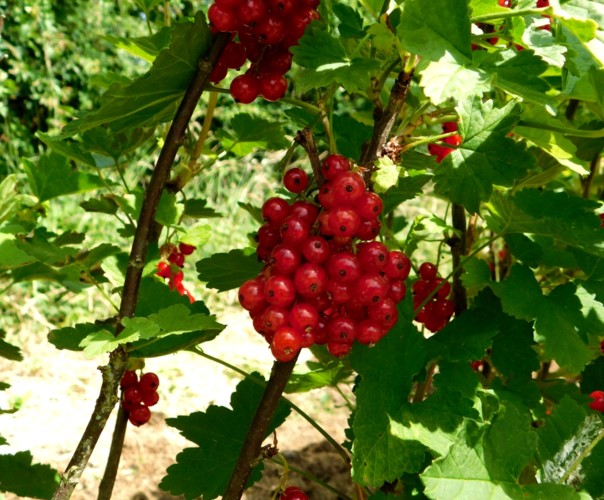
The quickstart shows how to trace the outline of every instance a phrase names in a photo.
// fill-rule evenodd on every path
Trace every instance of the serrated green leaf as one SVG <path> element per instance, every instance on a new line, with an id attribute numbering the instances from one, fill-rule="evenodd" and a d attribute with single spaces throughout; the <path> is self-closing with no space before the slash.
<path id="1" fill-rule="evenodd" d="M 494 193 L 489 206 L 491 213 L 489 224 L 494 230 L 503 231 L 508 234 L 515 233 L 531 234 L 550 237 L 600 257 L 604 257 L 604 232 L 599 229 L 599 218 L 594 214 L 599 204 L 565 192 L 544 191 L 533 189 L 525 189 L 508 198 L 500 193 Z"/>
<path id="2" fill-rule="evenodd" d="M 461 279 L 464 286 L 470 295 L 475 294 L 489 284 L 491 277 L 491 271 L 488 264 L 483 260 L 476 258 L 470 258 L 464 262 L 463 266 L 464 272 Z"/>
<path id="3" fill-rule="evenodd" d="M 207 50 L 210 44 L 211 34 L 202 13 L 198 13 L 195 18 L 195 22 L 184 22 L 175 26 L 170 46 L 157 56 L 151 69 L 145 75 L 129 84 L 113 84 L 103 97 L 100 108 L 67 125 L 62 132 L 64 136 L 83 132 L 92 128 L 107 124 L 116 132 L 135 127 L 149 127 L 171 119 L 196 69 L 198 60 Z"/>
<path id="4" fill-rule="evenodd" d="M 383 213 L 388 214 L 403 202 L 414 198 L 422 193 L 422 189 L 432 178 L 432 176 L 424 173 L 412 172 L 412 174 L 398 179 L 398 185 L 391 188 L 384 194 L 383 193 L 382 198 L 384 205 Z"/>
<path id="5" fill-rule="evenodd" d="M 360 158 L 363 144 L 371 138 L 373 128 L 365 124 L 358 121 L 353 117 L 349 115 L 333 115 L 333 131 L 340 154 L 350 158 L 356 159 Z"/>
<path id="6" fill-rule="evenodd" d="M 351 369 L 345 366 L 339 361 L 329 363 L 326 367 L 321 363 L 307 362 L 308 371 L 303 372 L 295 371 L 290 378 L 285 389 L 285 393 L 300 393 L 328 386 L 334 386 L 350 377 L 352 373 Z"/>
<path id="7" fill-rule="evenodd" d="M 82 324 L 77 324 L 73 327 L 68 327 L 52 330 L 49 332 L 48 337 L 49 342 L 54 345 L 57 349 L 61 350 L 82 351 L 81 343 L 85 338 L 94 333 L 98 332 L 101 328 L 100 326 L 92 323 L 84 323 Z"/>
<path id="8" fill-rule="evenodd" d="M 33 161 L 24 159 L 23 164 L 28 176 L 30 186 L 34 195 L 42 202 L 56 197 L 93 190 L 107 187 L 98 176 L 80 172 L 69 164 L 68 158 L 53 152 L 49 154 L 44 154 L 39 157 L 38 161 Z"/>
<path id="9" fill-rule="evenodd" d="M 441 60 L 430 61 L 421 72 L 420 84 L 425 94 L 433 104 L 439 105 L 453 99 L 457 102 L 481 96 L 491 89 L 493 76 L 488 73 L 479 69 L 460 64 L 454 60 L 450 60 L 450 55 L 445 55 Z"/>
<path id="10" fill-rule="evenodd" d="M 156 334 L 152 336 L 164 336 L 202 330 L 222 330 L 224 326 L 216 321 L 215 317 L 200 313 L 192 314 L 189 308 L 182 304 L 176 304 L 163 309 L 157 313 L 149 316 L 149 320 L 159 327 L 160 330 L 159 335 Z M 148 336 L 141 333 L 141 338 L 153 338 Z"/>
<path id="11" fill-rule="evenodd" d="M 73 160 L 96 168 L 97 164 L 93 156 L 89 153 L 81 148 L 80 144 L 74 141 L 60 139 L 38 131 L 37 135 L 43 143 L 50 148 L 54 152 Z"/>
<path id="12" fill-rule="evenodd" d="M 397 34 L 404 48 L 413 53 L 433 61 L 438 61 L 448 52 L 459 64 L 471 60 L 470 25 L 468 6 L 466 0 L 435 0 L 427 3 L 421 0 L 406 0 L 401 21 L 397 29 Z"/>
<path id="13" fill-rule="evenodd" d="M 0 492 L 10 492 L 22 497 L 47 499 L 51 497 L 59 482 L 60 477 L 57 471 L 53 469 L 48 465 L 38 464 L 33 464 L 33 457 L 29 451 L 24 451 L 11 455 L 0 455 Z"/>
<path id="14" fill-rule="evenodd" d="M 159 336 L 161 328 L 157 323 L 149 318 L 133 317 L 131 318 L 125 317 L 120 321 L 124 327 L 123 333 L 120 333 L 120 338 L 122 337 L 129 338 L 131 342 L 141 339 L 148 340 Z M 176 308 L 180 306 L 172 306 Z"/>
<path id="15" fill-rule="evenodd" d="M 230 120 L 229 125 L 230 131 L 225 128 L 218 131 L 218 135 L 224 148 L 238 156 L 244 156 L 252 152 L 257 149 L 281 149 L 287 147 L 289 144 L 285 137 L 282 122 L 276 122 L 248 113 L 238 113 Z"/>
<path id="16" fill-rule="evenodd" d="M 333 11 L 340 23 L 338 26 L 338 30 L 341 35 L 346 38 L 362 38 L 365 34 L 363 27 L 363 20 L 360 14 L 350 6 L 339 4 L 335 4 L 333 7 Z"/>
<path id="17" fill-rule="evenodd" d="M 505 137 L 519 118 L 519 109 L 514 101 L 508 103 L 502 108 L 496 108 L 492 101 L 483 102 L 479 99 L 462 101 L 458 109 L 460 117 L 459 132 L 463 138 L 463 144 L 444 159 L 435 172 L 436 190 L 440 193 L 447 195 L 452 201 L 462 204 L 471 212 L 479 212 L 480 201 L 487 201 L 491 196 L 493 185 L 509 186 L 535 165 L 535 160 L 526 150 L 525 146 Z"/>
<path id="18" fill-rule="evenodd" d="M 35 230 L 32 236 L 28 236 L 18 235 L 17 239 L 15 243 L 19 249 L 43 263 L 51 265 L 66 265 L 77 254 L 78 250 L 74 248 L 55 245 L 50 239 L 57 235 L 48 232 L 46 228 L 40 227 Z"/>
<path id="19" fill-rule="evenodd" d="M 534 319 L 537 315 L 538 308 L 544 301 L 542 292 L 532 270 L 525 265 L 515 264 L 504 281 L 500 283 L 493 283 L 491 286 L 495 295 L 497 295 L 501 301 L 503 311 L 519 319 L 530 320 Z"/>
<path id="20" fill-rule="evenodd" d="M 540 365 L 537 353 L 533 348 L 533 330 L 532 326 L 529 322 L 518 320 L 504 314 L 499 320 L 500 326 L 500 331 L 494 338 L 491 353 L 491 360 L 498 371 L 502 373 L 505 377 L 522 376 L 530 377 L 531 373 L 538 370 Z"/>
<path id="21" fill-rule="evenodd" d="M 372 174 L 371 179 L 374 184 L 374 189 L 376 193 L 385 193 L 387 190 L 396 186 L 398 181 L 401 169 L 400 165 L 395 165 L 389 157 L 382 157 L 375 162 L 376 171 Z"/>
<path id="22" fill-rule="evenodd" d="M 226 253 L 219 253 L 197 262 L 196 267 L 199 274 L 199 280 L 207 283 L 208 288 L 214 288 L 220 291 L 225 291 L 237 288 L 247 280 L 256 277 L 262 268 L 261 262 L 259 263 L 254 249 L 236 249 Z"/>
<path id="23" fill-rule="evenodd" d="M 236 390 L 231 397 L 231 409 L 218 406 L 210 406 L 206 412 L 196 412 L 189 415 L 166 419 L 169 425 L 179 430 L 184 437 L 199 446 L 195 448 L 187 448 L 177 456 L 177 463 L 169 467 L 159 486 L 162 490 L 191 499 L 201 496 L 209 500 L 213 499 L 223 494 L 242 447 L 245 436 L 251 423 L 263 392 L 263 387 L 248 379 L 239 383 Z M 282 400 L 278 405 L 274 416 L 267 431 L 268 435 L 281 425 L 290 412 L 289 408 Z M 248 486 L 260 479 L 263 465 L 261 461 L 252 471 Z M 262 379 L 260 375 L 254 373 L 254 377 Z"/>
<path id="24" fill-rule="evenodd" d="M 221 217 L 221 214 L 217 212 L 212 208 L 207 206 L 207 201 L 199 199 L 187 199 L 185 202 L 184 215 L 185 217 L 196 218 L 208 218 Z"/>
<path id="25" fill-rule="evenodd" d="M 105 195 L 99 198 L 94 198 L 80 202 L 81 207 L 88 212 L 94 212 L 108 214 L 112 215 L 117 213 L 119 207 L 114 199 L 113 195 Z"/>
<path id="26" fill-rule="evenodd" d="M 392 481 L 407 470 L 417 471 L 423 460 L 425 450 L 423 445 L 399 439 L 391 433 L 392 420 L 407 403 L 413 377 L 426 363 L 425 341 L 412 324 L 400 322 L 374 348 L 355 348 L 351 355 L 351 363 L 361 378 L 356 388 L 357 406 L 353 423 L 354 438 L 353 447 L 353 478 L 359 483 L 374 486 L 382 485 L 384 481 Z"/>
<path id="27" fill-rule="evenodd" d="M 478 377 L 468 362 L 464 361 L 456 362 L 441 361 L 438 365 L 438 373 L 434 378 L 434 385 L 440 390 L 449 393 L 458 393 L 469 399 L 473 399 L 476 393 L 479 383 Z"/>
<path id="28" fill-rule="evenodd" d="M 79 347 L 83 348 L 84 355 L 88 358 L 92 358 L 102 354 L 110 352 L 114 350 L 120 345 L 138 340 L 139 336 L 138 331 L 134 330 L 127 335 L 122 335 L 115 337 L 112 332 L 105 330 L 96 331 L 88 335 L 80 342 Z"/>

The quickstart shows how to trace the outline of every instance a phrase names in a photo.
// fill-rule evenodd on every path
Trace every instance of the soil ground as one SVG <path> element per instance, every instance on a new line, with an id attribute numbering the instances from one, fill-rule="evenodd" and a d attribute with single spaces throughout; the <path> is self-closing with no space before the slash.
<path id="1" fill-rule="evenodd" d="M 0 409 L 20 404 L 19 412 L 0 416 L 0 432 L 11 444 L 1 449 L 2 454 L 31 449 L 35 462 L 47 463 L 61 471 L 68 462 L 87 422 L 100 386 L 100 375 L 96 367 L 104 363 L 105 359 L 87 360 L 78 353 L 55 350 L 45 339 L 44 327 L 52 325 L 37 324 L 39 332 L 19 332 L 10 339 L 22 347 L 26 361 L 17 363 L 0 360 L 1 380 L 11 384 L 11 389 L 0 393 Z M 160 402 L 154 409 L 150 423 L 139 428 L 129 427 L 113 497 L 117 500 L 169 499 L 176 498 L 157 489 L 158 484 L 181 450 L 194 444 L 187 441 L 174 429 L 167 426 L 163 419 L 206 409 L 209 404 L 228 405 L 231 393 L 241 377 L 221 366 L 191 353 L 180 353 L 175 355 L 147 361 L 146 371 L 155 371 L 161 377 Z M 307 471 L 352 498 L 353 492 L 348 467 L 313 428 L 297 414 L 293 413 L 278 431 L 278 447 L 290 465 Z M 238 310 L 228 310 L 218 319 L 229 326 L 220 336 L 205 347 L 206 352 L 229 361 L 247 371 L 258 370 L 266 376 L 273 362 L 265 342 L 253 332 L 246 314 Z M 323 389 L 300 395 L 294 395 L 292 399 L 314 418 L 339 442 L 343 442 L 348 412 L 341 397 L 336 391 Z M 72 498 L 76 500 L 95 499 L 104 468 L 114 422 L 115 411 Z M 279 482 L 282 467 L 268 463 L 262 480 L 245 494 L 244 498 L 251 500 L 270 499 Z M 291 471 L 287 483 L 303 486 L 311 499 L 326 500 L 345 498 L 313 483 Z M 15 341 L 18 337 L 30 339 L 25 344 Z M 38 315 L 39 323 L 44 323 L 43 317 Z M 16 498 L 5 494 L 7 500 Z"/>

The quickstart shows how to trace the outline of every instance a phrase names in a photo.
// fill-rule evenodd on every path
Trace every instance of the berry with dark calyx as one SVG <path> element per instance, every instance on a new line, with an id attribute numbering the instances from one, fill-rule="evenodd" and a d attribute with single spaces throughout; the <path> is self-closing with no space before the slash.
<path id="1" fill-rule="evenodd" d="M 287 91 L 288 85 L 287 79 L 281 74 L 277 72 L 273 72 L 271 73 L 264 73 L 259 76 L 259 94 L 265 99 L 269 101 L 276 101 L 284 97 Z"/>
<path id="2" fill-rule="evenodd" d="M 435 279 L 437 275 L 437 268 L 434 264 L 427 262 L 420 265 L 419 271 L 419 275 L 421 279 L 425 281 L 429 281 Z"/>
<path id="3" fill-rule="evenodd" d="M 128 387 L 124 392 L 124 401 L 127 401 L 129 403 L 140 403 L 142 400 L 142 393 L 138 385 L 136 386 Z"/>
<path id="4" fill-rule="evenodd" d="M 350 352 L 352 347 L 352 343 L 347 343 L 328 341 L 327 346 L 328 352 L 333 356 L 337 358 L 341 358 L 346 356 Z"/>
<path id="5" fill-rule="evenodd" d="M 138 377 L 135 371 L 127 370 L 124 374 L 120 382 L 120 388 L 124 389 L 137 386 L 138 382 Z"/>
<path id="6" fill-rule="evenodd" d="M 283 179 L 284 187 L 289 191 L 293 193 L 298 194 L 304 191 L 308 186 L 308 174 L 303 170 L 299 168 L 291 168 L 285 172 Z"/>
<path id="7" fill-rule="evenodd" d="M 372 271 L 377 272 L 383 270 L 389 262 L 389 251 L 385 245 L 376 241 L 361 243 L 357 246 L 357 256 L 361 266 L 364 271 Z"/>
<path id="8" fill-rule="evenodd" d="M 304 220 L 310 225 L 312 226 L 315 222 L 319 214 L 319 208 L 314 204 L 305 200 L 298 200 L 293 203 L 290 208 L 290 215 L 294 216 L 299 217 Z"/>
<path id="9" fill-rule="evenodd" d="M 253 32 L 257 34 L 259 42 L 268 45 L 275 45 L 282 41 L 286 33 L 287 28 L 284 21 L 279 16 L 270 14 L 259 21 Z"/>
<path id="10" fill-rule="evenodd" d="M 376 273 L 368 273 L 361 276 L 357 281 L 355 287 L 356 295 L 362 304 L 367 305 L 376 304 L 383 300 L 387 295 L 389 291 L 389 286 L 383 277 Z"/>
<path id="11" fill-rule="evenodd" d="M 254 278 L 243 283 L 239 289 L 238 299 L 242 307 L 248 311 L 255 311 L 265 304 L 264 293 L 265 284 L 261 278 Z"/>
<path id="12" fill-rule="evenodd" d="M 339 316 L 331 319 L 327 325 L 328 342 L 345 343 L 352 344 L 356 337 L 356 324 L 354 320 L 345 316 Z"/>
<path id="13" fill-rule="evenodd" d="M 290 207 L 286 200 L 278 197 L 274 197 L 269 199 L 262 205 L 262 214 L 263 218 L 270 226 L 279 228 L 284 219 L 289 215 Z"/>
<path id="14" fill-rule="evenodd" d="M 361 220 L 357 212 L 352 208 L 342 206 L 338 206 L 331 210 L 328 218 L 329 230 L 336 236 L 347 237 L 351 237 L 355 236 L 361 224 Z"/>
<path id="15" fill-rule="evenodd" d="M 289 310 L 283 307 L 273 306 L 268 306 L 261 315 L 261 321 L 264 332 L 273 334 L 282 327 L 289 326 Z"/>
<path id="16" fill-rule="evenodd" d="M 296 295 L 296 290 L 293 281 L 288 277 L 280 275 L 274 275 L 266 279 L 264 290 L 264 299 L 270 304 L 281 307 L 287 307 L 294 302 Z"/>
<path id="17" fill-rule="evenodd" d="M 300 265 L 301 261 L 301 255 L 299 251 L 291 245 L 285 244 L 279 244 L 272 250 L 270 261 L 275 270 L 279 273 L 285 275 L 293 274 Z"/>
<path id="18" fill-rule="evenodd" d="M 140 390 L 143 392 L 149 392 L 156 391 L 159 386 L 159 378 L 154 372 L 148 372 L 141 375 L 139 383 Z"/>
<path id="19" fill-rule="evenodd" d="M 305 263 L 295 272 L 294 281 L 296 292 L 303 297 L 310 299 L 319 296 L 325 292 L 326 290 L 328 278 L 325 269 L 319 265 L 310 263 Z"/>
<path id="20" fill-rule="evenodd" d="M 267 15 L 267 9 L 264 0 L 243 0 L 237 11 L 240 17 L 242 24 L 249 25 L 254 25 L 262 20 Z"/>
<path id="21" fill-rule="evenodd" d="M 288 216 L 281 225 L 280 234 L 284 242 L 296 246 L 300 245 L 309 238 L 311 227 L 305 220 L 300 217 L 292 216 Z"/>
<path id="22" fill-rule="evenodd" d="M 230 92 L 235 101 L 245 104 L 248 104 L 252 102 L 258 97 L 260 90 L 259 80 L 253 75 L 249 73 L 237 76 L 231 83 L 230 86 Z"/>
<path id="23" fill-rule="evenodd" d="M 318 198 L 319 198 L 319 202 L 323 208 L 329 210 L 336 206 L 337 200 L 334 194 L 333 185 L 330 181 L 326 181 L 320 188 Z"/>
<path id="24" fill-rule="evenodd" d="M 339 206 L 353 206 L 359 202 L 364 195 L 366 187 L 362 177 L 357 172 L 344 172 L 337 175 L 332 181 L 333 189 L 333 195 L 335 200 L 335 204 Z"/>
<path id="25" fill-rule="evenodd" d="M 388 330 L 394 326 L 398 319 L 398 310 L 395 301 L 388 297 L 386 297 L 379 303 L 368 308 L 369 310 L 369 318 L 379 323 L 384 329 Z"/>
<path id="26" fill-rule="evenodd" d="M 333 180 L 337 175 L 341 173 L 350 171 L 351 167 L 350 161 L 345 157 L 341 155 L 337 154 L 332 154 L 325 158 L 321 164 L 321 172 L 323 176 L 326 180 Z"/>
<path id="27" fill-rule="evenodd" d="M 233 32 L 238 30 L 240 26 L 239 16 L 232 10 L 225 6 L 223 6 L 216 4 L 211 5 L 208 11 L 208 19 L 212 25 L 220 32 Z"/>
<path id="28" fill-rule="evenodd" d="M 356 235 L 360 240 L 367 241 L 371 240 L 378 236 L 380 232 L 381 228 L 381 222 L 377 219 L 371 219 L 362 221 Z"/>
<path id="29" fill-rule="evenodd" d="M 373 345 L 377 343 L 383 336 L 385 332 L 384 328 L 376 321 L 368 319 L 360 322 L 357 326 L 356 336 L 356 340 L 360 343 L 366 345 Z"/>
<path id="30" fill-rule="evenodd" d="M 128 418 L 131 423 L 137 427 L 143 425 L 149 421 L 151 416 L 151 412 L 148 407 L 144 405 L 140 405 L 129 412 Z"/>
<path id="31" fill-rule="evenodd" d="M 364 219 L 368 220 L 377 218 L 382 212 L 383 208 L 383 202 L 381 198 L 378 194 L 369 191 L 365 191 L 356 208 L 360 216 Z"/>
<path id="32" fill-rule="evenodd" d="M 344 304 L 351 300 L 352 296 L 352 288 L 350 284 L 333 279 L 328 282 L 327 287 L 327 292 L 330 299 L 334 304 Z"/>
<path id="33" fill-rule="evenodd" d="M 297 355 L 301 348 L 302 339 L 300 334 L 294 328 L 288 327 L 283 327 L 276 331 L 271 343 L 271 349 L 275 358 L 279 361 L 284 362 L 291 361 Z"/>
<path id="34" fill-rule="evenodd" d="M 351 252 L 339 252 L 333 254 L 330 258 L 327 264 L 327 269 L 329 274 L 333 280 L 343 283 L 352 283 L 357 281 L 361 275 L 362 272 L 358 257 Z"/>
<path id="35" fill-rule="evenodd" d="M 403 252 L 395 250 L 389 252 L 389 258 L 384 270 L 389 277 L 396 280 L 406 280 L 411 269 L 411 261 Z"/>
<path id="36" fill-rule="evenodd" d="M 282 242 L 282 239 L 279 228 L 276 228 L 270 225 L 265 224 L 259 228 L 257 236 L 257 240 L 260 247 L 264 247 L 272 251 L 275 246 Z"/>
<path id="37" fill-rule="evenodd" d="M 319 320 L 319 313 L 315 307 L 307 303 L 301 303 L 299 302 L 292 307 L 289 313 L 289 318 L 291 326 L 299 332 L 305 332 L 312 331 L 317 327 Z"/>
<path id="38" fill-rule="evenodd" d="M 301 249 L 305 259 L 312 263 L 320 264 L 327 260 L 331 253 L 329 245 L 323 237 L 319 236 L 311 236 L 302 244 Z"/>

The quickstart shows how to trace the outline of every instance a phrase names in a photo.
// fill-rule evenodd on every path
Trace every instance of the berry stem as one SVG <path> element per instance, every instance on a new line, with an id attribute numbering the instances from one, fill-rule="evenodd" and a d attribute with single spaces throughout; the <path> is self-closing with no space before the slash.
<path id="1" fill-rule="evenodd" d="M 543 14 L 552 15 L 554 10 L 550 7 L 544 8 L 530 8 L 513 10 L 515 9 L 506 9 L 496 13 L 480 15 L 481 16 L 475 16 L 470 19 L 470 23 L 477 23 L 522 16 L 533 15 L 545 15 Z"/>
<path id="2" fill-rule="evenodd" d="M 172 166 L 186 132 L 188 124 L 200 98 L 211 71 L 228 40 L 230 35 L 219 35 L 214 41 L 210 51 L 199 60 L 197 70 L 181 102 L 171 125 L 145 194 L 133 241 L 124 284 L 115 335 L 118 336 L 123 330 L 120 318 L 133 316 L 138 300 L 139 287 L 150 241 L 154 234 L 155 220 L 158 205 Z M 118 400 L 117 391 L 122 377 L 126 369 L 128 354 L 120 347 L 111 353 L 109 363 L 102 368 L 103 380 L 98 399 L 87 426 L 53 496 L 53 500 L 61 500 L 70 498 L 86 466 L 111 413 Z M 120 454 L 123 441 L 119 445 Z"/>
<path id="3" fill-rule="evenodd" d="M 412 79 L 413 71 L 407 73 L 401 72 L 394 83 L 386 109 L 382 111 L 376 108 L 375 113 L 375 121 L 373 134 L 369 145 L 362 155 L 360 160 L 360 164 L 366 166 L 370 166 L 379 156 L 389 138 L 392 129 L 401 111 L 407 95 Z"/>
<path id="4" fill-rule="evenodd" d="M 284 363 L 276 361 L 273 365 L 272 371 L 259 405 L 244 442 L 236 464 L 224 494 L 222 500 L 240 500 L 253 466 L 260 453 L 260 449 L 270 422 L 273 417 L 280 399 L 297 360 L 297 356 L 290 361 Z"/>

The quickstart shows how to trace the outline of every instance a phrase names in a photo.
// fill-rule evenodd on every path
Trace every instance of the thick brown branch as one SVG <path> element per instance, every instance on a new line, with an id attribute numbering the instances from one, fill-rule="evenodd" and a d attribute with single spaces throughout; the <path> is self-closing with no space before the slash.
<path id="1" fill-rule="evenodd" d="M 381 111 L 376 108 L 374 130 L 370 143 L 364 151 L 359 164 L 369 167 L 380 155 L 391 134 L 394 125 L 402 109 L 412 80 L 413 72 L 408 73 L 400 72 L 391 91 L 390 98 L 385 110 Z"/>
<path id="2" fill-rule="evenodd" d="M 237 462 L 222 500 L 239 500 L 242 495 L 250 474 L 260 455 L 261 446 L 282 394 L 296 363 L 297 357 L 288 363 L 275 362 L 264 393 L 247 435 Z"/>
<path id="3" fill-rule="evenodd" d="M 229 39 L 229 35 L 218 35 L 209 54 L 200 59 L 197 70 L 177 110 L 147 189 L 139 217 L 128 264 L 118 319 L 133 316 L 137 304 L 140 282 L 149 244 L 155 225 L 155 217 L 160 198 L 176 155 L 184 137 L 188 124 L 219 55 Z M 61 482 L 53 496 L 53 500 L 61 500 L 69 498 L 75 488 L 114 407 L 118 400 L 117 392 L 121 378 L 126 368 L 128 355 L 121 347 L 111 354 L 109 364 L 102 368 L 103 378 L 99 396 L 87 427 L 62 478 Z M 114 334 L 119 335 L 124 328 L 119 321 Z"/>
<path id="4" fill-rule="evenodd" d="M 453 267 L 454 271 L 452 288 L 454 297 L 455 310 L 456 316 L 467 309 L 467 292 L 461 280 L 463 270 L 461 263 L 463 256 L 467 255 L 466 237 L 467 231 L 465 210 L 463 206 L 454 203 L 452 209 L 452 223 L 457 232 L 448 242 L 451 248 L 453 263 Z"/>

